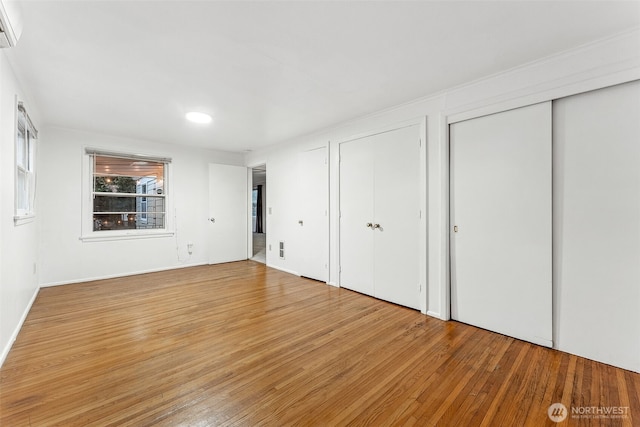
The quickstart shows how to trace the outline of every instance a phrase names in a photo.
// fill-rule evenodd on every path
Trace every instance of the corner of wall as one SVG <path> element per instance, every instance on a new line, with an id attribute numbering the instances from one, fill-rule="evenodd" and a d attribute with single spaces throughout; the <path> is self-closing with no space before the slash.
<path id="1" fill-rule="evenodd" d="M 0 368 L 3 365 L 16 339 L 30 311 L 32 306 L 36 299 L 39 293 L 40 288 L 37 288 L 33 294 L 27 305 L 24 310 L 22 315 L 19 320 L 14 330 L 9 339 L 5 344 L 0 355 Z"/>

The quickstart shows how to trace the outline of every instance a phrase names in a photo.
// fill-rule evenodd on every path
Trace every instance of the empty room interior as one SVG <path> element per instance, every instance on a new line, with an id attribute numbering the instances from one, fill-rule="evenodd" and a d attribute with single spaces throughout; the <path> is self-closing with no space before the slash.
<path id="1" fill-rule="evenodd" d="M 159 1 L 0 0 L 0 426 L 277 426 L 292 425 L 541 426 L 640 426 L 640 1 Z"/>

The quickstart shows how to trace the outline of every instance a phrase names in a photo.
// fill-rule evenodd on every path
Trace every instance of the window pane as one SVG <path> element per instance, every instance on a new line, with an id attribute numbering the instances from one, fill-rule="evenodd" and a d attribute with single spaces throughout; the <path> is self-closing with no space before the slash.
<path id="1" fill-rule="evenodd" d="M 135 194 L 136 192 L 136 180 L 130 177 L 114 176 L 103 177 L 101 176 L 94 176 L 94 186 L 95 192 L 130 193 Z"/>
<path id="2" fill-rule="evenodd" d="M 29 198 L 28 187 L 28 177 L 26 172 L 19 169 L 17 173 L 16 192 L 17 190 L 17 208 L 21 210 L 28 210 L 29 206 L 28 205 Z"/>
<path id="3" fill-rule="evenodd" d="M 153 212 L 148 212 L 147 217 L 145 222 L 138 221 L 136 228 L 141 229 L 161 229 L 165 227 L 165 213 Z"/>
<path id="4" fill-rule="evenodd" d="M 147 214 L 147 220 L 144 222 L 138 220 L 139 216 L 133 213 L 112 214 L 105 214 L 97 213 L 93 215 L 93 230 L 96 231 L 115 230 L 134 229 L 161 229 L 165 227 L 165 213 L 151 213 Z"/>
<path id="5" fill-rule="evenodd" d="M 145 161 L 134 159 L 95 155 L 94 180 L 94 192 L 106 192 L 140 194 L 164 194 L 164 170 L 165 164 L 161 162 Z"/>
<path id="6" fill-rule="evenodd" d="M 165 218 L 165 203 L 164 181 L 166 164 L 162 162 L 95 154 L 93 158 L 94 162 L 93 185 L 93 231 L 136 229 L 162 229 L 166 227 Z"/>
<path id="7" fill-rule="evenodd" d="M 93 217 L 94 227 L 94 231 L 128 229 L 151 229 L 164 228 L 165 224 L 165 197 L 157 196 L 138 197 L 134 196 L 108 196 L 94 195 L 94 212 Z"/>
<path id="8" fill-rule="evenodd" d="M 24 130 L 19 128 L 17 133 L 16 150 L 16 161 L 17 165 L 23 169 L 28 170 L 27 157 L 27 146 L 25 138 L 25 134 Z"/>
<path id="9" fill-rule="evenodd" d="M 96 195 L 94 198 L 93 212 L 100 212 L 136 212 L 136 197 L 125 197 L 127 196 L 120 197 L 102 196 Z"/>
<path id="10" fill-rule="evenodd" d="M 128 214 L 124 213 L 122 214 L 94 214 L 93 219 L 94 224 L 93 229 L 94 231 L 127 229 L 136 229 L 136 215 L 132 213 Z"/>
<path id="11" fill-rule="evenodd" d="M 33 201 L 35 193 L 34 158 L 35 137 L 31 122 L 29 120 L 20 102 L 17 111 L 17 126 L 15 138 L 15 168 L 16 172 L 15 189 L 15 199 L 14 214 L 20 216 L 33 215 Z"/>

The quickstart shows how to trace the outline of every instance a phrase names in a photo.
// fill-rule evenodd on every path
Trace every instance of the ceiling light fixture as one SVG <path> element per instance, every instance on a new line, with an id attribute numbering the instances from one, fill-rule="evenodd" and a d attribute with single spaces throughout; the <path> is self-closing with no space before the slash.
<path id="1" fill-rule="evenodd" d="M 199 112 L 188 112 L 185 116 L 188 121 L 195 123 L 206 124 L 211 122 L 213 118 L 209 115 L 205 113 Z"/>

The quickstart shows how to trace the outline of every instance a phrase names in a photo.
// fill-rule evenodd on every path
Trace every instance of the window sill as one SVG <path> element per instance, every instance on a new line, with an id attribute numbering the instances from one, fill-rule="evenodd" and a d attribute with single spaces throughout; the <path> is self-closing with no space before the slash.
<path id="1" fill-rule="evenodd" d="M 160 238 L 171 237 L 175 234 L 173 231 L 161 230 L 149 232 L 133 231 L 122 232 L 118 231 L 106 231 L 80 236 L 80 240 L 84 242 L 98 242 L 124 240 L 132 240 L 152 238 Z"/>
<path id="2" fill-rule="evenodd" d="M 15 227 L 16 226 L 18 226 L 33 222 L 35 219 L 35 214 L 28 214 L 26 215 L 17 215 L 13 217 Z"/>

